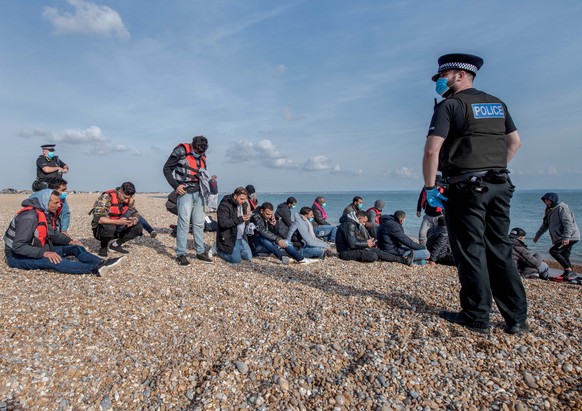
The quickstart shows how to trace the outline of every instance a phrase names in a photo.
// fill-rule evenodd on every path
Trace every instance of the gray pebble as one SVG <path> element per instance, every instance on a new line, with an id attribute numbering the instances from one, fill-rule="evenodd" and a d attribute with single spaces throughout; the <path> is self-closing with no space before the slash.
<path id="1" fill-rule="evenodd" d="M 241 374 L 245 374 L 248 373 L 249 369 L 246 363 L 238 361 L 234 363 L 236 367 Z"/>

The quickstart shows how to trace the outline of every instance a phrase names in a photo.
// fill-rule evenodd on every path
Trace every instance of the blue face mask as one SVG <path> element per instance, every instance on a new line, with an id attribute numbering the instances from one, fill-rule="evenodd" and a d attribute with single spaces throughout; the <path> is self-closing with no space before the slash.
<path id="1" fill-rule="evenodd" d="M 60 198 L 61 200 L 65 200 L 67 196 L 68 193 L 66 192 L 64 192 L 60 194 Z"/>
<path id="2" fill-rule="evenodd" d="M 446 78 L 438 78 L 436 82 L 435 88 L 436 92 L 440 95 L 444 95 L 450 87 L 446 84 L 448 83 L 448 79 Z"/>
<path id="3" fill-rule="evenodd" d="M 326 203 L 324 203 L 322 204 L 320 205 L 325 208 L 326 207 Z"/>
<path id="4" fill-rule="evenodd" d="M 309 222 L 313 222 L 314 220 L 313 216 L 312 218 L 309 218 Z"/>
<path id="5" fill-rule="evenodd" d="M 49 159 L 53 159 L 55 157 L 55 153 L 51 151 L 51 152 L 48 153 L 47 156 Z"/>
<path id="6" fill-rule="evenodd" d="M 362 209 L 363 205 L 364 204 L 358 204 L 358 209 Z"/>
<path id="7" fill-rule="evenodd" d="M 291 209 L 295 209 L 296 207 L 296 205 L 292 205 L 291 208 Z"/>
<path id="8" fill-rule="evenodd" d="M 196 158 L 200 158 L 201 154 L 198 154 L 194 152 L 192 152 L 193 156 Z"/>

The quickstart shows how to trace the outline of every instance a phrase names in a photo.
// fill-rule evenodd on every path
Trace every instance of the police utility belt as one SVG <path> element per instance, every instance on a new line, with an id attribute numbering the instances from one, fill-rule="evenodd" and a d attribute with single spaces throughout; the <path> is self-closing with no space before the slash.
<path id="1" fill-rule="evenodd" d="M 474 184 L 479 183 L 483 181 L 493 184 L 503 184 L 507 182 L 509 178 L 509 170 L 505 169 L 488 169 L 490 170 L 476 171 L 463 173 L 446 178 L 446 182 L 449 184 L 454 184 L 462 182 L 466 182 Z"/>

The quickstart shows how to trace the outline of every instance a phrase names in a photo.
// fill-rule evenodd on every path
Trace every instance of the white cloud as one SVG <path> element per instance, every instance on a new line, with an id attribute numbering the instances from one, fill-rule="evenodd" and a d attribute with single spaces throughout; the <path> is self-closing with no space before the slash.
<path id="1" fill-rule="evenodd" d="M 396 169 L 396 174 L 401 177 L 408 178 L 418 178 L 418 175 L 416 170 L 415 169 L 411 169 L 407 167 L 402 167 L 401 169 L 397 170 Z"/>
<path id="2" fill-rule="evenodd" d="M 303 170 L 308 171 L 324 171 L 330 169 L 329 160 L 326 156 L 321 155 L 317 155 L 308 159 L 303 166 Z"/>
<path id="3" fill-rule="evenodd" d="M 19 136 L 25 138 L 33 138 L 42 139 L 44 143 L 59 143 L 65 145 L 81 145 L 87 148 L 90 153 L 98 155 L 106 155 L 115 152 L 129 152 L 131 148 L 123 144 L 114 143 L 105 137 L 101 129 L 96 126 L 92 126 L 84 130 L 78 129 L 67 129 L 56 133 L 41 129 L 27 130 L 18 133 Z M 139 156 L 142 154 L 135 149 L 133 155 Z"/>
<path id="4" fill-rule="evenodd" d="M 226 151 L 226 155 L 229 160 L 233 162 L 243 162 L 251 160 L 256 157 L 256 153 L 254 149 L 253 144 L 249 141 L 245 139 L 242 139 L 234 142 L 231 142 L 229 147 Z"/>
<path id="5" fill-rule="evenodd" d="M 306 117 L 303 115 L 297 115 L 293 113 L 289 107 L 285 107 L 282 111 L 282 115 L 285 120 L 290 121 L 290 122 L 304 119 Z"/>
<path id="6" fill-rule="evenodd" d="M 265 139 L 261 140 L 254 144 L 245 138 L 231 143 L 229 147 L 226 151 L 227 158 L 232 162 L 245 162 L 253 160 L 262 165 L 268 168 L 283 169 L 297 168 L 297 164 L 287 156 L 281 153 L 279 149 L 275 146 L 271 140 Z"/>
<path id="7" fill-rule="evenodd" d="M 94 34 L 108 36 L 114 36 L 126 40 L 130 38 L 130 34 L 123 22 L 119 14 L 114 10 L 107 6 L 102 6 L 86 0 L 68 0 L 68 3 L 74 7 L 74 13 L 62 12 L 52 7 L 44 7 L 42 16 L 53 25 L 56 33 L 73 33 Z"/>
<path id="8" fill-rule="evenodd" d="M 336 164 L 331 170 L 332 173 L 337 174 L 342 172 L 341 168 L 339 164 Z"/>

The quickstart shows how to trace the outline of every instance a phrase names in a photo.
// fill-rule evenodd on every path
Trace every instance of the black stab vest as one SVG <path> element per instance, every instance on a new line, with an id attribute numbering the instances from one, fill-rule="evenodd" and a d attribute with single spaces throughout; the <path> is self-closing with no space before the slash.
<path id="1" fill-rule="evenodd" d="M 440 153 L 440 169 L 446 178 L 467 172 L 497 168 L 504 169 L 507 165 L 507 147 L 505 122 L 507 109 L 505 104 L 500 99 L 482 92 L 478 94 L 460 93 L 450 98 L 458 100 L 463 108 L 465 119 L 461 130 L 451 130 L 444 143 Z"/>

